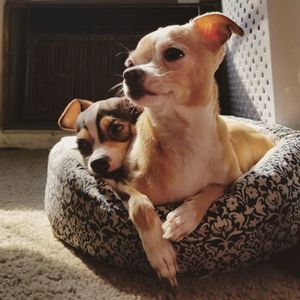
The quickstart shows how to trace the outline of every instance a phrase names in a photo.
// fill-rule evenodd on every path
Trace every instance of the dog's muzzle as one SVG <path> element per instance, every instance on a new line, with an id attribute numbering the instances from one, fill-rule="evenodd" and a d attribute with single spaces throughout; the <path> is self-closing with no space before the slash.
<path id="1" fill-rule="evenodd" d="M 128 88 L 127 96 L 135 100 L 137 100 L 146 95 L 146 90 L 145 92 L 144 86 L 145 72 L 141 69 L 136 67 L 132 67 L 125 70 L 123 74 L 124 82 Z"/>

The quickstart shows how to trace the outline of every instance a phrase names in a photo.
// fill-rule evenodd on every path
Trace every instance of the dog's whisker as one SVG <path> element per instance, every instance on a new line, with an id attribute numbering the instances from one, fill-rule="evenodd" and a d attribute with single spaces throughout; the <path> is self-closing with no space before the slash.
<path id="1" fill-rule="evenodd" d="M 116 43 L 122 48 L 125 50 L 123 53 L 127 53 L 127 54 L 131 52 L 131 50 L 123 44 L 120 42 Z"/>
<path id="2" fill-rule="evenodd" d="M 176 72 L 177 71 L 170 71 L 157 75 L 157 77 L 163 77 Z"/>
<path id="3" fill-rule="evenodd" d="M 124 96 L 124 93 L 123 86 L 121 87 L 120 88 L 116 93 L 116 96 L 121 97 L 119 96 Z"/>
<path id="4" fill-rule="evenodd" d="M 123 75 L 118 74 L 114 74 L 112 75 L 117 76 L 123 79 Z"/>
<path id="5" fill-rule="evenodd" d="M 117 89 L 115 93 L 115 96 L 120 97 L 120 96 L 124 96 L 123 86 L 122 82 L 120 83 L 119 83 L 112 87 L 109 91 L 110 92 L 115 89 Z"/>
<path id="6" fill-rule="evenodd" d="M 118 51 L 115 55 L 115 57 L 125 54 L 128 55 L 128 52 L 126 51 L 120 51 L 119 53 Z"/>
<path id="7" fill-rule="evenodd" d="M 112 92 L 111 91 L 122 86 L 122 82 L 120 83 L 119 83 L 115 85 L 108 90 L 108 92 Z"/>

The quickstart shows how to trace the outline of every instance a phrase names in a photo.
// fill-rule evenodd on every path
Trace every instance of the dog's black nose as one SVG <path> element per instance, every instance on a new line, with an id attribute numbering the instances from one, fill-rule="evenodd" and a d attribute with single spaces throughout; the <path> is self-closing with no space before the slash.
<path id="1" fill-rule="evenodd" d="M 109 158 L 105 156 L 91 162 L 91 167 L 94 172 L 101 175 L 102 174 L 107 172 L 109 167 Z"/>
<path id="2" fill-rule="evenodd" d="M 144 77 L 145 73 L 142 69 L 138 68 L 128 68 L 130 69 L 126 69 L 123 74 L 123 78 L 125 79 L 126 83 L 130 85 L 131 84 L 135 84 Z"/>
<path id="3" fill-rule="evenodd" d="M 124 71 L 123 76 L 125 83 L 128 89 L 126 96 L 128 96 L 136 101 L 145 95 L 145 90 L 143 86 L 144 83 L 145 73 L 146 72 L 141 69 L 136 67 L 131 67 L 133 68 L 129 68 Z"/>

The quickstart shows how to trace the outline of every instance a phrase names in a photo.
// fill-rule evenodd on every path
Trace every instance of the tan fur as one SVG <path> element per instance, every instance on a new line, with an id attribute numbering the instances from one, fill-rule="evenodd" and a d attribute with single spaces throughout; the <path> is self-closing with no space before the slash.
<path id="1" fill-rule="evenodd" d="M 218 89 L 213 76 L 224 56 L 224 42 L 234 33 L 242 36 L 243 30 L 230 19 L 218 12 L 201 16 L 182 26 L 171 26 L 157 30 L 143 38 L 127 60 L 128 69 L 124 73 L 124 91 L 129 98 L 135 90 L 130 75 L 137 71 L 144 76 L 136 83 L 142 86 L 146 94 L 130 99 L 145 108 L 137 124 L 137 135 L 128 153 L 127 164 L 130 174 L 131 197 L 129 201 L 129 213 L 138 231 L 150 263 L 160 276 L 168 279 L 173 286 L 176 282 L 176 254 L 169 240 L 179 241 L 195 229 L 212 203 L 240 176 L 255 164 L 273 144 L 269 139 L 243 123 L 235 121 L 229 121 L 219 115 Z M 155 205 L 177 202 L 184 200 L 183 204 L 168 214 L 167 219 L 161 227 L 161 222 L 149 202 Z M 171 48 L 179 49 L 185 54 L 179 59 L 169 60 L 164 57 L 164 53 Z"/>
<path id="2" fill-rule="evenodd" d="M 259 133 L 254 129 L 242 123 L 229 122 L 227 123 L 228 129 L 229 139 L 232 144 L 238 160 L 241 171 L 244 173 L 249 170 L 252 166 L 256 164 L 267 151 L 275 145 L 270 139 L 263 135 Z"/>
<path id="3" fill-rule="evenodd" d="M 156 215 L 155 210 L 153 204 L 149 199 L 149 198 L 144 196 L 144 194 L 129 186 L 130 185 L 125 185 L 121 183 L 119 185 L 119 189 L 122 185 L 122 191 L 130 195 L 128 204 L 129 210 L 129 216 L 131 220 L 135 223 L 138 229 L 142 231 L 146 231 L 150 229 L 154 226 L 154 222 Z"/>

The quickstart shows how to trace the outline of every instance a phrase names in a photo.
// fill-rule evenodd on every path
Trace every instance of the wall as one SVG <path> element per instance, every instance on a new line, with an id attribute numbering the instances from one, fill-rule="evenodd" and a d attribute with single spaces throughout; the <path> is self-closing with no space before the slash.
<path id="1" fill-rule="evenodd" d="M 287 126 L 300 129 L 300 37 L 300 20 L 299 16 L 300 8 L 300 1 L 290 0 L 268 0 L 268 6 L 269 22 L 272 65 L 273 84 L 275 101 L 276 122 L 287 125 Z"/>
<path id="2" fill-rule="evenodd" d="M 298 16 L 300 9 L 300 1 L 290 0 L 249 0 L 245 1 L 223 0 L 222 4 L 224 13 L 231 17 L 246 31 L 243 38 L 232 37 L 228 44 L 229 48 L 227 59 L 229 73 L 231 109 L 234 115 L 267 121 L 273 123 L 277 123 L 300 130 L 300 41 L 299 37 L 300 21 Z"/>
<path id="3" fill-rule="evenodd" d="M 3 92 L 2 85 L 3 83 L 1 79 L 4 77 L 2 77 L 3 75 L 3 35 L 4 19 L 3 21 L 4 13 L 4 8 L 5 0 L 0 0 L 0 125 L 2 120 L 1 118 L 3 110 L 2 103 L 3 105 L 3 95 L 2 90 Z"/>

